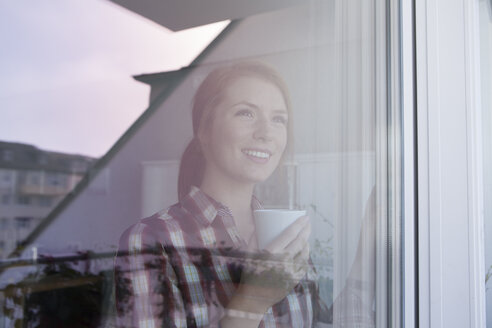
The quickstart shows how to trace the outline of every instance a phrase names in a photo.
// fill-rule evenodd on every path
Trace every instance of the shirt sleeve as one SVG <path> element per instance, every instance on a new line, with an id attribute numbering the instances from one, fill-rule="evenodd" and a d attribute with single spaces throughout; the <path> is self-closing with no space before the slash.
<path id="1" fill-rule="evenodd" d="M 170 263 L 169 256 L 165 253 L 161 243 L 155 238 L 151 227 L 143 223 L 139 223 L 126 230 L 120 238 L 119 249 L 115 261 L 115 292 L 118 327 L 154 328 L 159 327 L 186 327 L 186 316 L 181 293 L 177 286 L 176 274 Z"/>

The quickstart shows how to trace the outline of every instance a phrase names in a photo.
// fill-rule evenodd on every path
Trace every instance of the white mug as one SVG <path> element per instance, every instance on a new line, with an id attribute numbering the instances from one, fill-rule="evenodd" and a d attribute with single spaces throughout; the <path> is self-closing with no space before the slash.
<path id="1" fill-rule="evenodd" d="M 270 243 L 288 227 L 299 218 L 306 215 L 306 210 L 271 209 L 263 209 L 253 211 L 255 223 L 258 245 L 259 249 L 264 249 Z"/>

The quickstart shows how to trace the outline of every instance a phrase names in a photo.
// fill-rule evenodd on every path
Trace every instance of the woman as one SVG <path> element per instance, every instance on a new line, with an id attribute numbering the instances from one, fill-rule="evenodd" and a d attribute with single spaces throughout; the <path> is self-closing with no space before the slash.
<path id="1" fill-rule="evenodd" d="M 271 68 L 259 63 L 242 63 L 216 69 L 208 75 L 196 92 L 192 113 L 194 137 L 182 156 L 178 184 L 179 202 L 169 208 L 139 222 L 128 229 L 121 237 L 119 255 L 116 260 L 116 286 L 117 306 L 121 325 L 136 327 L 271 327 L 310 327 L 313 321 L 312 288 L 304 278 L 308 272 L 310 222 L 307 217 L 301 217 L 277 238 L 257 258 L 245 257 L 258 251 L 252 210 L 262 207 L 253 194 L 254 186 L 271 175 L 287 152 L 292 124 L 291 109 L 287 90 L 282 80 Z"/>

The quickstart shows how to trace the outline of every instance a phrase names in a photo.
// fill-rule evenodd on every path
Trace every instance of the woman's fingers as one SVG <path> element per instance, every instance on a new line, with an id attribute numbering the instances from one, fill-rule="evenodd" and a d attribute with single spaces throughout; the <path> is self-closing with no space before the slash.
<path id="1" fill-rule="evenodd" d="M 309 216 L 303 216 L 298 219 L 279 235 L 266 249 L 268 251 L 272 253 L 279 253 L 283 252 L 285 248 L 295 240 L 300 233 L 304 230 L 305 226 L 309 225 Z"/>
<path id="2" fill-rule="evenodd" d="M 309 254 L 310 248 L 308 241 L 310 230 L 310 225 L 304 227 L 295 240 L 290 244 L 288 246 L 282 256 L 277 258 L 277 263 L 283 267 L 285 272 L 291 275 L 296 276 L 300 269 L 305 267 L 309 258 Z"/>
<path id="3" fill-rule="evenodd" d="M 248 267 L 249 277 L 247 281 L 255 281 L 261 285 L 282 286 L 281 288 L 286 288 L 284 284 L 290 288 L 296 285 L 301 278 L 305 275 L 307 262 L 309 257 L 309 246 L 308 241 L 311 230 L 308 216 L 304 216 L 297 220 L 290 226 L 266 248 L 266 252 L 256 259 L 252 260 Z"/>
<path id="4" fill-rule="evenodd" d="M 292 242 L 286 246 L 285 251 L 293 256 L 294 256 L 300 252 L 305 246 L 308 242 L 311 231 L 311 226 L 308 222 L 308 224 L 304 226 L 295 239 L 291 241 Z"/>
<path id="5" fill-rule="evenodd" d="M 305 243 L 307 244 L 304 244 L 302 249 L 295 255 L 294 260 L 295 261 L 307 261 L 309 257 L 310 247 L 309 243 Z"/>

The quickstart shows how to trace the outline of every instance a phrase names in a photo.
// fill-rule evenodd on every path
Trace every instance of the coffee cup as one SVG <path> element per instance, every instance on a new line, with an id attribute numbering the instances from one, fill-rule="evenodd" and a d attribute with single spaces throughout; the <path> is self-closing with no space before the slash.
<path id="1" fill-rule="evenodd" d="M 256 229 L 256 235 L 259 249 L 263 249 L 267 246 L 287 228 L 299 218 L 306 215 L 306 210 L 273 209 L 262 209 L 253 211 Z"/>

